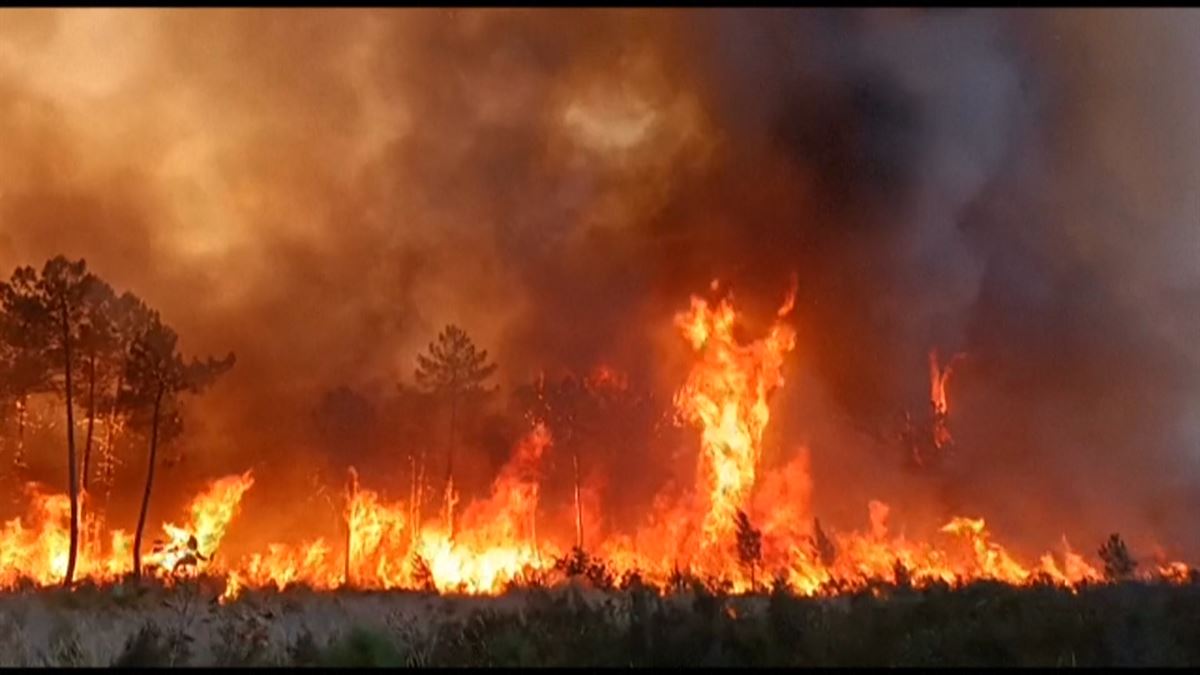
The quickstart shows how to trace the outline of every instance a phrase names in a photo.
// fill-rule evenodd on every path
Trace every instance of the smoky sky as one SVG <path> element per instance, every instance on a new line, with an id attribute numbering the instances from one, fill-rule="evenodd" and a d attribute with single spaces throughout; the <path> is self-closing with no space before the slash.
<path id="1" fill-rule="evenodd" d="M 1094 515 L 1099 528 L 1149 527 L 1162 538 L 1200 545 L 1187 523 L 1197 501 L 1200 202 L 1200 14 L 1190 10 L 696 10 L 5 10 L 0 13 L 0 262 L 11 268 L 64 252 L 161 309 L 190 353 L 238 353 L 238 366 L 188 417 L 202 470 L 233 470 L 308 445 L 301 421 L 324 391 L 343 385 L 376 392 L 411 376 L 414 355 L 447 321 L 462 324 L 498 360 L 506 387 L 542 368 L 613 363 L 669 391 L 685 355 L 671 334 L 670 315 L 717 276 L 728 283 L 753 320 L 764 321 L 796 278 L 798 345 L 776 411 L 787 445 L 811 445 L 818 502 L 824 475 L 874 488 L 909 484 L 872 443 L 903 408 L 924 412 L 928 349 L 967 354 L 951 381 L 952 423 L 960 451 L 929 492 L 1017 522 L 1052 511 L 1075 523 Z"/>

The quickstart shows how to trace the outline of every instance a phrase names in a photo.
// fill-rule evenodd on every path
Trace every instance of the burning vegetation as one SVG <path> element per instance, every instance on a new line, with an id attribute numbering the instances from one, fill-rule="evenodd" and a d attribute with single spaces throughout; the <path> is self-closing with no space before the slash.
<path id="1" fill-rule="evenodd" d="M 33 596 L 79 606 L 98 594 L 119 605 L 163 596 L 185 605 L 196 589 L 219 601 L 204 611 L 238 617 L 257 602 L 442 602 L 501 607 L 517 596 L 579 592 L 626 603 L 615 618 L 646 657 L 684 622 L 707 647 L 770 612 L 772 649 L 795 649 L 847 606 L 856 626 L 890 597 L 900 625 L 918 596 L 973 612 L 975 594 L 1026 597 L 1060 618 L 1073 599 L 1120 607 L 1126 591 L 1187 599 L 1196 593 L 1200 497 L 1200 280 L 1195 263 L 1200 100 L 1190 83 L 1200 59 L 1200 13 L 1020 10 L 30 10 L 0 12 L 0 425 L 0 604 Z M 471 636 L 505 628 L 484 616 L 458 634 L 428 639 L 492 658 Z M 908 634 L 887 648 L 931 650 L 962 621 L 945 617 L 937 636 Z M 177 632 L 133 638 L 131 650 L 178 643 Z M 1102 629 L 1083 616 L 1071 628 L 1083 637 Z M 545 625 L 568 624 L 558 606 L 545 609 Z M 1075 646 L 1040 659 L 1075 663 Z M 696 600 L 686 621 L 669 605 Z M 261 636 L 250 620 L 229 635 Z"/>
<path id="2" fill-rule="evenodd" d="M 695 430 L 698 449 L 694 482 L 689 488 L 657 495 L 644 521 L 625 528 L 603 519 L 603 501 L 582 478 L 579 445 L 569 452 L 570 518 L 556 518 L 543 498 L 550 459 L 563 454 L 555 439 L 582 433 L 580 400 L 624 395 L 629 380 L 607 367 L 548 391 L 544 375 L 520 397 L 526 429 L 484 494 L 461 503 L 453 469 L 461 405 L 488 392 L 484 384 L 495 368 L 460 328 L 449 326 L 418 359 L 417 384 L 449 407 L 445 472 L 440 486 L 426 456 L 411 455 L 409 502 L 364 485 L 352 465 L 341 498 L 341 539 L 277 537 L 261 550 L 237 553 L 221 545 L 246 519 L 240 504 L 258 480 L 251 471 L 214 480 L 190 502 L 181 520 L 164 523 L 147 553 L 141 543 L 159 450 L 182 426 L 177 394 L 197 391 L 233 365 L 233 358 L 185 363 L 176 351 L 174 333 L 129 293 L 120 297 L 79 263 L 55 258 L 40 272 L 21 267 L 3 288 L 7 371 L 24 374 L 25 389 L 10 389 L 19 428 L 8 444 L 10 476 L 23 471 L 25 410 L 29 396 L 57 391 L 67 412 L 82 395 L 86 438 L 81 462 L 72 439 L 67 442 L 70 488 L 64 495 L 37 484 L 25 484 L 28 514 L 8 521 L 0 533 L 0 584 L 112 583 L 128 575 L 150 574 L 168 583 L 200 575 L 223 580 L 226 601 L 249 588 L 380 589 L 436 590 L 444 593 L 497 594 L 513 586 L 578 576 L 605 587 L 636 582 L 667 589 L 690 577 L 740 593 L 761 590 L 771 583 L 804 595 L 834 594 L 882 583 L 918 586 L 991 580 L 1019 586 L 1043 582 L 1069 587 L 1146 575 L 1178 584 L 1193 575 L 1183 562 L 1161 560 L 1140 570 L 1117 534 L 1104 544 L 1095 563 L 1072 550 L 1064 536 L 1061 549 L 1024 562 L 993 539 L 982 517 L 954 516 L 926 539 L 893 532 L 888 504 L 869 502 L 869 531 L 825 531 L 805 500 L 814 481 L 804 454 L 774 470 L 763 464 L 773 396 L 782 386 L 797 336 L 788 319 L 796 297 L 790 292 L 761 335 L 750 336 L 732 294 L 713 281 L 708 297 L 694 296 L 673 321 L 692 364 L 672 400 L 674 426 Z M 147 445 L 145 489 L 134 536 L 117 527 L 83 484 L 97 469 L 89 461 L 96 424 L 104 425 L 104 453 L 118 428 L 138 430 Z M 932 448 L 950 445 L 950 368 L 930 352 Z M 119 414 L 127 423 L 110 426 Z"/>

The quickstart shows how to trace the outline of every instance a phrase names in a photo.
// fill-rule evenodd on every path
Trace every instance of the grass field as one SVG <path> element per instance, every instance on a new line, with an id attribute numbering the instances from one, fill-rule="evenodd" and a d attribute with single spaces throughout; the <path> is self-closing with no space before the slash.
<path id="1" fill-rule="evenodd" d="M 1049 586 L 1018 588 L 989 583 L 918 590 L 882 587 L 834 598 L 800 598 L 780 592 L 731 597 L 697 586 L 662 597 L 638 587 L 603 592 L 577 585 L 516 590 L 494 598 L 451 597 L 405 592 L 314 592 L 297 588 L 277 593 L 250 592 L 224 606 L 216 602 L 216 591 L 200 582 L 169 589 L 120 587 L 13 591 L 0 596 L 0 666 L 213 665 L 449 666 L 658 665 L 1029 665 L 1068 666 L 1200 665 L 1200 584 L 1178 585 L 1129 583 L 1082 588 L 1076 593 Z"/>

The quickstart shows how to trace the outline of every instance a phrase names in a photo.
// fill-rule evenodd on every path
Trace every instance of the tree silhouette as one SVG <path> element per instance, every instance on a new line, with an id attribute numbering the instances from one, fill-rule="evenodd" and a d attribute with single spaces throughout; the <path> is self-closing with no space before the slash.
<path id="1" fill-rule="evenodd" d="M 4 310 L 0 317 L 0 393 L 3 397 L 6 409 L 15 409 L 17 429 L 17 436 L 12 461 L 12 467 L 19 481 L 25 468 L 24 441 L 29 396 L 52 390 L 52 372 L 47 350 L 52 322 L 37 286 L 38 276 L 34 267 L 18 267 L 12 274 L 10 281 L 0 284 L 0 306 Z"/>
<path id="2" fill-rule="evenodd" d="M 1114 582 L 1126 580 L 1132 577 L 1137 565 L 1137 563 L 1130 554 L 1125 543 L 1118 533 L 1113 533 L 1097 552 L 1104 564 L 1105 575 L 1109 580 Z"/>
<path id="3" fill-rule="evenodd" d="M 572 464 L 573 500 L 575 514 L 576 548 L 584 550 L 581 495 L 579 446 L 587 431 L 588 421 L 594 417 L 595 402 L 590 395 L 590 391 L 581 380 L 570 373 L 558 379 L 547 382 L 543 374 L 534 383 L 519 388 L 515 393 L 516 398 L 532 420 L 543 423 L 549 428 L 559 446 L 570 450 Z"/>
<path id="4" fill-rule="evenodd" d="M 377 416 L 371 403 L 362 395 L 347 386 L 340 386 L 328 390 L 323 394 L 312 414 L 312 422 L 326 452 L 339 454 L 343 464 L 352 465 L 364 461 L 368 455 Z"/>
<path id="5" fill-rule="evenodd" d="M 408 452 L 410 488 L 409 500 L 410 520 L 414 525 L 411 529 L 412 537 L 416 541 L 423 518 L 422 511 L 427 498 L 426 487 L 427 458 L 430 447 L 434 442 L 432 421 L 435 410 L 435 400 L 431 394 L 398 382 L 395 397 L 389 404 L 389 414 L 385 416 L 391 424 L 389 431 L 403 439 Z"/>
<path id="6" fill-rule="evenodd" d="M 819 519 L 814 519 L 813 528 L 813 534 L 811 538 L 812 547 L 820 563 L 827 568 L 831 568 L 836 558 L 836 549 L 834 543 L 825 533 L 821 527 Z"/>
<path id="7" fill-rule="evenodd" d="M 119 430 L 123 428 L 133 411 L 130 407 L 131 402 L 121 394 L 125 387 L 125 378 L 134 341 L 150 324 L 152 312 L 143 301 L 131 293 L 126 292 L 109 304 L 107 314 L 112 340 L 108 356 L 111 360 L 98 403 L 109 410 L 105 426 L 105 436 L 99 464 L 99 479 L 104 489 L 101 502 L 106 506 L 111 492 L 116 463 L 115 448 Z"/>
<path id="8" fill-rule="evenodd" d="M 454 455 L 460 402 L 467 397 L 475 397 L 487 391 L 482 384 L 496 371 L 496 365 L 487 363 L 487 350 L 478 350 L 466 332 L 452 324 L 446 326 L 429 345 L 427 353 L 418 355 L 415 377 L 418 386 L 424 390 L 439 397 L 450 406 L 450 414 L 445 495 L 446 517 L 449 536 L 454 536 Z"/>
<path id="9" fill-rule="evenodd" d="M 569 452 L 572 493 L 575 515 L 576 546 L 584 548 L 582 490 L 585 462 L 592 466 L 614 461 L 625 462 L 629 459 L 614 456 L 623 448 L 644 446 L 651 440 L 644 434 L 653 418 L 653 409 L 629 385 L 625 377 L 609 368 L 601 366 L 585 376 L 568 373 L 554 379 L 541 375 L 531 383 L 520 386 L 514 391 L 513 401 L 523 415 L 546 424 L 555 439 L 555 447 Z"/>
<path id="10" fill-rule="evenodd" d="M 85 382 L 81 392 L 86 401 L 86 432 L 80 477 L 81 489 L 86 496 L 91 473 L 91 462 L 99 400 L 103 395 L 104 383 L 110 379 L 119 363 L 118 352 L 122 346 L 113 317 L 117 297 L 108 284 L 96 279 L 83 298 L 83 318 L 80 329 L 78 351 L 83 362 Z"/>
<path id="11" fill-rule="evenodd" d="M 752 589 L 757 589 L 757 582 L 756 573 L 762 561 L 762 533 L 751 524 L 747 515 L 739 509 L 735 515 L 736 547 L 739 561 L 749 572 Z"/>
<path id="12" fill-rule="evenodd" d="M 199 393 L 232 367 L 235 359 L 232 353 L 220 360 L 210 358 L 203 361 L 194 359 L 186 364 L 177 350 L 177 334 L 164 324 L 157 312 L 151 312 L 147 325 L 131 344 L 122 394 L 127 406 L 139 416 L 142 423 L 149 426 L 149 451 L 146 480 L 133 545 L 134 575 L 137 579 L 141 573 L 141 545 L 153 484 L 160 434 L 169 439 L 180 431 L 180 421 L 175 407 L 176 397 L 182 393 Z M 168 423 L 166 429 L 161 428 L 164 420 Z"/>
<path id="13" fill-rule="evenodd" d="M 36 287 L 46 313 L 53 317 L 56 330 L 48 331 L 48 350 L 51 361 L 61 365 L 63 378 L 61 390 L 65 400 L 68 467 L 68 485 L 70 505 L 70 540 L 67 567 L 63 584 L 69 587 L 72 582 L 76 563 L 79 535 L 79 484 L 77 472 L 73 396 L 73 351 L 79 339 L 85 319 L 85 298 L 97 281 L 87 270 L 85 260 L 71 261 L 62 256 L 56 256 L 44 265 Z"/>

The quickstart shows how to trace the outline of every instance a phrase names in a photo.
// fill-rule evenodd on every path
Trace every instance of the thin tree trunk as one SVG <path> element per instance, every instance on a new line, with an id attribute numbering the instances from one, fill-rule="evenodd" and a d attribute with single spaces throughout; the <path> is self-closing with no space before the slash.
<path id="1" fill-rule="evenodd" d="M 531 537 L 535 561 L 539 567 L 541 566 L 540 549 L 538 545 L 537 528 L 537 505 L 536 492 L 531 513 Z"/>
<path id="2" fill-rule="evenodd" d="M 417 475 L 417 520 L 418 524 L 422 522 L 425 496 L 428 492 L 427 476 L 428 470 L 428 450 L 427 446 L 423 444 L 419 452 L 418 460 Z"/>
<path id="3" fill-rule="evenodd" d="M 450 431 L 447 458 L 447 474 L 445 499 L 448 536 L 452 542 L 455 534 L 454 509 L 455 502 L 453 493 L 454 479 L 454 455 L 457 426 L 457 410 L 458 398 L 457 394 L 452 394 L 451 403 Z"/>
<path id="4" fill-rule="evenodd" d="M 93 444 L 95 413 L 95 400 L 96 366 L 94 352 L 90 357 L 89 363 L 88 419 L 85 446 L 83 456 L 83 466 L 81 480 L 83 492 L 87 492 L 90 473 L 90 461 Z"/>
<path id="5" fill-rule="evenodd" d="M 106 514 L 112 489 L 112 474 L 114 469 L 113 462 L 115 461 L 114 450 L 118 400 L 123 383 L 124 366 L 118 376 L 106 431 L 104 465 L 102 471 L 104 490 L 102 511 Z"/>
<path id="6" fill-rule="evenodd" d="M 160 382 L 154 405 L 149 457 L 147 476 L 133 545 L 134 563 L 134 579 L 141 579 L 141 547 L 150 498 L 155 468 L 161 404 L 165 391 L 165 384 Z"/>
<path id="7" fill-rule="evenodd" d="M 26 397 L 23 393 L 18 400 L 18 434 L 16 452 L 14 458 L 14 466 L 18 479 L 22 479 L 24 474 L 25 465 L 24 448 L 24 437 L 27 418 L 27 402 Z"/>
<path id="8" fill-rule="evenodd" d="M 353 519 L 354 500 L 357 490 L 357 474 L 353 467 L 350 467 L 347 488 L 346 528 L 345 549 L 345 557 L 343 585 L 347 587 L 351 586 Z"/>
<path id="9" fill-rule="evenodd" d="M 67 568 L 63 583 L 65 588 L 71 586 L 76 565 L 79 536 L 79 515 L 78 492 L 79 487 L 77 474 L 72 395 L 71 345 L 68 306 L 64 298 L 60 308 L 63 345 L 64 349 L 65 394 L 67 421 L 68 461 L 70 512 L 70 539 Z"/>
<path id="10" fill-rule="evenodd" d="M 582 551 L 584 546 L 583 537 L 583 526 L 581 504 L 579 467 L 578 450 L 576 446 L 572 444 L 573 449 L 572 453 L 574 480 L 574 499 L 576 527 L 576 546 Z"/>
<path id="11" fill-rule="evenodd" d="M 419 491 L 418 487 L 419 477 L 417 471 L 417 454 L 410 454 L 410 500 L 409 504 L 410 534 L 410 538 L 411 546 L 416 544 L 420 521 Z"/>

